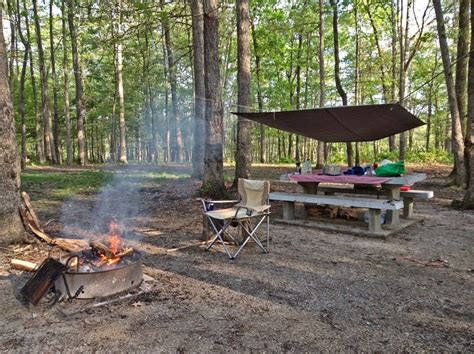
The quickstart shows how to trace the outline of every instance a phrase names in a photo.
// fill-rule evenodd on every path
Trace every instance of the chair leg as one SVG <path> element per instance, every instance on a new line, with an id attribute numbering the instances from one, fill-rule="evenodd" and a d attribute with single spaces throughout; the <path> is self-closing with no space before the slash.
<path id="1" fill-rule="evenodd" d="M 229 226 L 231 222 L 232 221 L 227 221 L 224 225 L 221 230 L 217 231 L 217 233 L 213 240 L 211 242 L 207 247 L 206 250 L 209 250 L 214 244 L 218 239 L 221 242 L 226 253 L 230 259 L 234 259 L 228 248 L 225 244 L 224 240 L 222 239 L 222 235 L 224 234 L 226 230 Z M 216 229 L 214 225 L 213 223 L 214 228 Z"/>
<path id="2" fill-rule="evenodd" d="M 252 239 L 256 242 L 257 245 L 261 248 L 264 253 L 268 253 L 268 251 L 263 245 L 259 239 L 255 235 L 256 232 L 265 219 L 269 217 L 266 215 L 262 217 L 262 218 L 253 229 L 249 230 L 245 227 L 243 227 L 243 228 L 248 235 L 248 236 L 244 242 L 233 256 L 233 259 L 235 259 L 248 242 Z M 267 239 L 267 245 L 268 243 L 268 237 Z"/>

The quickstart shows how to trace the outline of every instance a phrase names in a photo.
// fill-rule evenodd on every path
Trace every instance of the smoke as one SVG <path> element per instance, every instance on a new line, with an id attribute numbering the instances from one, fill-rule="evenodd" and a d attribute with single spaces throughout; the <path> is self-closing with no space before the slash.
<path id="1" fill-rule="evenodd" d="M 108 232 L 110 223 L 113 218 L 118 222 L 120 232 L 122 237 L 137 240 L 141 236 L 133 230 L 138 224 L 138 219 L 144 211 L 144 206 L 139 192 L 145 178 L 143 172 L 136 169 L 130 166 L 124 166 L 113 170 L 113 178 L 111 182 L 101 188 L 98 194 L 82 195 L 75 196 L 64 203 L 62 208 L 60 221 L 62 226 L 61 232 L 64 236 L 72 238 L 85 238 L 90 239 L 105 236 Z"/>

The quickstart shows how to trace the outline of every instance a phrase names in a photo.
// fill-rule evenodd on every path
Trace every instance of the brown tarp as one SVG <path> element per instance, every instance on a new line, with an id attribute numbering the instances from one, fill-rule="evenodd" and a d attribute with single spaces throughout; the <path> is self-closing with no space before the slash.
<path id="1" fill-rule="evenodd" d="M 327 142 L 345 142 L 372 141 L 380 139 L 424 125 L 424 123 L 398 103 L 392 104 L 364 105 L 360 106 L 347 106 L 301 110 L 272 112 L 264 112 L 252 113 L 236 112 L 232 113 L 259 123 L 281 130 Z"/>

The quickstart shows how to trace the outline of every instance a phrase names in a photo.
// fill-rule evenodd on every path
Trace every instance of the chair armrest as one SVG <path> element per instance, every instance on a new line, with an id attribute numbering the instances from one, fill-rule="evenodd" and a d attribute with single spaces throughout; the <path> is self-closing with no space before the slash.
<path id="1" fill-rule="evenodd" d="M 239 200 L 214 200 L 203 198 L 197 198 L 196 200 L 200 201 L 202 204 L 203 209 L 205 212 L 209 210 L 208 207 L 209 204 L 235 204 L 239 202 Z"/>
<path id="2" fill-rule="evenodd" d="M 249 207 L 247 206 L 239 205 L 237 209 L 234 217 L 238 217 L 237 216 L 240 209 L 246 209 L 247 211 L 247 216 L 252 216 L 253 212 L 261 213 L 266 211 L 267 210 L 272 206 L 268 205 L 263 205 L 256 208 Z"/>

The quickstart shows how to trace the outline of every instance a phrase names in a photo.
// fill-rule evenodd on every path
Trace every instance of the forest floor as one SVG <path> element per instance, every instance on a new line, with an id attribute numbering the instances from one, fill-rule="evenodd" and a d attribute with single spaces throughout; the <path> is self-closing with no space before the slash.
<path id="1" fill-rule="evenodd" d="M 425 171 L 429 178 L 415 187 L 433 190 L 436 198 L 416 204 L 415 212 L 425 220 L 383 240 L 271 223 L 270 254 L 262 254 L 254 244 L 248 245 L 235 261 L 229 261 L 219 246 L 209 252 L 196 245 L 201 238 L 202 218 L 199 203 L 195 200 L 199 182 L 189 178 L 190 167 L 167 167 L 37 168 L 27 170 L 24 175 L 24 188 L 31 196 L 35 208 L 49 233 L 59 236 L 83 236 L 102 232 L 111 215 L 121 219 L 128 241 L 143 252 L 144 273 L 156 279 L 151 291 L 134 298 L 92 308 L 84 301 L 66 302 L 50 307 L 42 300 L 38 306 L 27 305 L 18 292 L 32 274 L 10 269 L 10 259 L 15 258 L 40 261 L 48 254 L 48 246 L 38 242 L 0 248 L 0 350 L 20 352 L 41 351 L 177 351 L 181 352 L 268 351 L 282 352 L 333 351 L 474 351 L 474 281 L 474 212 L 457 210 L 451 206 L 452 199 L 461 199 L 463 191 L 447 185 L 448 166 L 411 166 L 410 171 Z M 287 168 L 256 167 L 251 171 L 254 178 L 277 179 Z M 441 259 L 447 261 L 443 267 L 432 267 L 423 262 Z M 286 190 L 288 185 L 273 183 L 272 190 Z M 274 205 L 272 218 L 281 215 L 281 207 Z M 192 247 L 172 250 L 187 245 Z"/>

